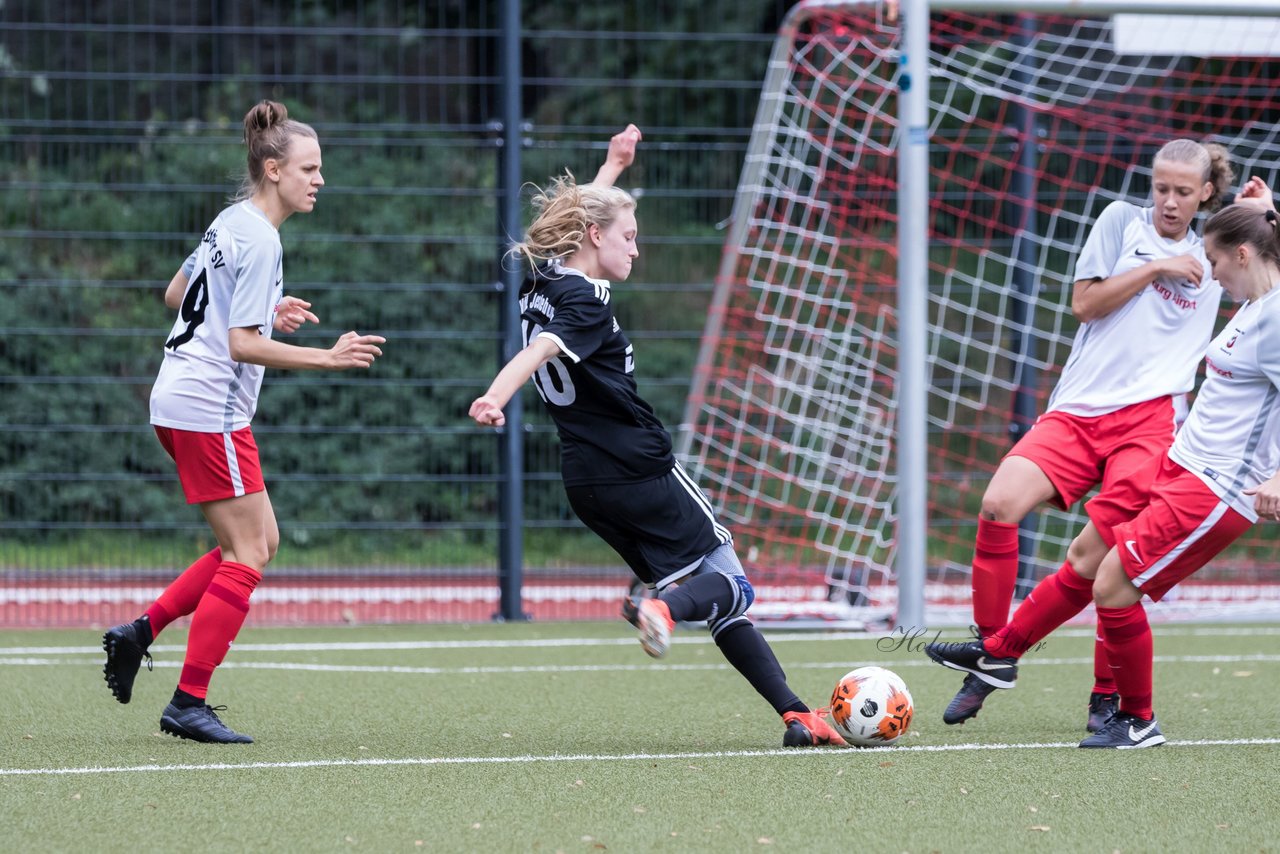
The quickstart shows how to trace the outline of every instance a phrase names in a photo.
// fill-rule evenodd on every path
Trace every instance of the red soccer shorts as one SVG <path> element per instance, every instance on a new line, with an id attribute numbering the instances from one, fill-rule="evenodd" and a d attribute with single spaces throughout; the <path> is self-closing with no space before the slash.
<path id="1" fill-rule="evenodd" d="M 1154 601 L 1159 601 L 1169 589 L 1201 568 L 1251 527 L 1252 523 L 1218 496 L 1194 474 L 1165 456 L 1153 484 L 1149 505 L 1132 520 L 1118 524 L 1113 531 L 1122 567 L 1135 585 Z"/>
<path id="2" fill-rule="evenodd" d="M 187 431 L 155 426 L 157 437 L 168 454 L 174 459 L 187 502 L 193 504 L 232 498 L 265 490 L 257 446 L 249 427 L 226 433 L 208 433 Z"/>
<path id="3" fill-rule="evenodd" d="M 1147 503 L 1157 460 L 1166 454 L 1174 437 L 1174 410 L 1171 398 L 1167 396 L 1131 405 L 1101 416 L 1086 417 L 1055 411 L 1044 413 L 1008 454 L 1029 459 L 1045 473 L 1058 494 L 1051 502 L 1063 510 L 1075 504 L 1096 486 L 1101 485 L 1100 493 L 1088 505 L 1089 516 L 1108 544 L 1112 544 L 1109 531 L 1114 525 L 1133 518 Z"/>

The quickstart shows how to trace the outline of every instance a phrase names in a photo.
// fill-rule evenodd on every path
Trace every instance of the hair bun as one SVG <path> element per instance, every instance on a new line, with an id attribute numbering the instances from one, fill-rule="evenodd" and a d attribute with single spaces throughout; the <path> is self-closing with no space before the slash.
<path id="1" fill-rule="evenodd" d="M 288 120 L 288 112 L 285 105 L 268 99 L 264 99 L 250 109 L 246 115 L 243 123 L 246 143 L 252 136 L 260 134 Z"/>

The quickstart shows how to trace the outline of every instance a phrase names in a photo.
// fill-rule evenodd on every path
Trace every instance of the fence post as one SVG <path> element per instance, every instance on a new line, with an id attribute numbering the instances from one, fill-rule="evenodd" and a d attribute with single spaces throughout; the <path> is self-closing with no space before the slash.
<path id="1" fill-rule="evenodd" d="M 500 89 L 501 135 L 499 150 L 499 242 L 500 296 L 499 321 L 501 334 L 500 364 L 504 364 L 523 347 L 517 296 L 522 272 L 517 265 L 506 263 L 503 253 L 511 240 L 520 236 L 520 201 L 522 140 L 521 95 L 522 82 L 520 0 L 503 0 L 500 43 L 501 67 Z M 524 429 L 521 393 L 516 393 L 505 409 L 506 424 L 499 434 L 501 467 L 499 550 L 499 609 L 493 620 L 506 621 L 529 619 L 522 609 Z"/>
<path id="2" fill-rule="evenodd" d="M 1013 301 L 1013 321 L 1018 332 L 1011 346 L 1015 357 L 1013 380 L 1015 384 L 1009 430 L 1013 445 L 1030 429 L 1039 412 L 1035 392 L 1040 380 L 1035 366 L 1037 343 L 1035 332 L 1035 312 L 1039 286 L 1036 241 L 1038 218 L 1035 199 L 1039 138 L 1037 117 L 1034 111 L 1016 102 L 1012 110 L 1011 137 L 1019 141 L 1011 197 L 1021 201 L 1010 209 L 1017 220 L 1013 225 L 1014 239 L 1018 241 L 1015 269 L 1012 280 L 1020 298 Z M 1019 556 L 1016 596 L 1023 599 L 1036 583 L 1035 559 L 1038 542 L 1038 514 L 1033 511 L 1020 521 Z M 1029 86 L 1033 73 L 1025 53 L 1020 50 L 1020 58 L 1011 78 Z M 1032 17 L 1023 13 L 1019 18 L 1018 47 L 1025 45 L 1032 34 Z"/>

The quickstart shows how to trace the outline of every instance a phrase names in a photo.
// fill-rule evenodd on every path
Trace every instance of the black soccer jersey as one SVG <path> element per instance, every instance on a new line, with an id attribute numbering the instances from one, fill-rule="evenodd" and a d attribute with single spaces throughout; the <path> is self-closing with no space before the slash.
<path id="1" fill-rule="evenodd" d="M 563 352 L 534 373 L 534 383 L 557 428 L 561 443 L 562 476 L 566 486 L 641 481 L 662 475 L 673 467 L 672 440 L 650 405 L 639 396 L 634 376 L 633 348 L 612 314 L 610 284 L 553 264 L 541 267 L 522 284 L 520 298 L 524 345 L 540 335 L 552 338 Z"/>

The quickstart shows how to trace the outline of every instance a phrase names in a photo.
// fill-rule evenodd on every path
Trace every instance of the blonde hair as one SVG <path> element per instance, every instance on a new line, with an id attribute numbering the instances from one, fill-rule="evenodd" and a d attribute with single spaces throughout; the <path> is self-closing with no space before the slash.
<path id="1" fill-rule="evenodd" d="M 315 130 L 308 125 L 288 118 L 287 108 L 278 102 L 263 100 L 248 111 L 243 120 L 243 139 L 248 148 L 247 169 L 234 200 L 241 201 L 252 197 L 262 185 L 265 179 L 264 162 L 269 159 L 284 161 L 290 144 L 294 137 L 301 136 L 319 140 Z"/>
<path id="2" fill-rule="evenodd" d="M 1222 197 L 1228 190 L 1235 176 L 1227 149 L 1221 145 L 1214 143 L 1201 143 L 1188 139 L 1177 139 L 1167 143 L 1158 151 L 1153 160 L 1153 164 L 1161 161 L 1189 164 L 1200 168 L 1202 182 L 1213 183 L 1214 190 L 1210 197 L 1200 204 L 1199 209 L 1212 212 L 1218 210 L 1222 205 Z"/>
<path id="3" fill-rule="evenodd" d="M 620 210 L 636 207 L 636 200 L 628 193 L 616 187 L 591 184 L 577 185 L 572 174 L 566 170 L 565 174 L 554 179 L 546 190 L 536 187 L 531 203 L 536 215 L 523 240 L 514 244 L 507 254 L 523 256 L 533 268 L 539 263 L 571 255 L 580 250 L 591 224 L 605 231 L 614 221 Z"/>

